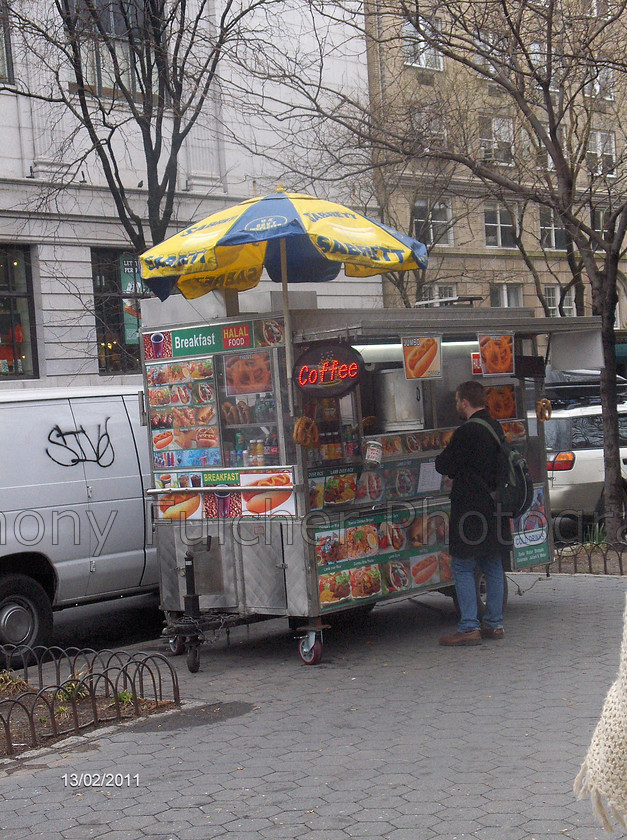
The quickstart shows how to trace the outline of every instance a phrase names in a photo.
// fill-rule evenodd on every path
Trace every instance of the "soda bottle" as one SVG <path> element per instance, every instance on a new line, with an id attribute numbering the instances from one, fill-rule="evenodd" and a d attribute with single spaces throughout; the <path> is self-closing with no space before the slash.
<path id="1" fill-rule="evenodd" d="M 261 466 L 265 465 L 264 448 L 264 443 L 262 439 L 257 441 L 257 466 Z"/>

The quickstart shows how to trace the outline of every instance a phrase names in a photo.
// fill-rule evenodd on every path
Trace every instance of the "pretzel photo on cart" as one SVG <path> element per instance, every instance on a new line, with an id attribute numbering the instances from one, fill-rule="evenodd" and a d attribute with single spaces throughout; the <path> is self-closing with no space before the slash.
<path id="1" fill-rule="evenodd" d="M 484 375 L 501 374 L 509 374 L 514 373 L 513 335 L 503 335 L 499 336 L 489 335 L 481 335 L 479 339 L 481 368 Z"/>
<path id="2" fill-rule="evenodd" d="M 228 396 L 264 392 L 272 390 L 272 381 L 269 355 L 267 351 L 262 351 L 256 353 L 235 355 L 225 358 L 225 376 Z"/>
<path id="3" fill-rule="evenodd" d="M 492 418 L 498 420 L 508 420 L 516 418 L 516 405 L 514 385 L 508 384 L 504 385 L 496 386 L 486 388 L 486 406 Z"/>

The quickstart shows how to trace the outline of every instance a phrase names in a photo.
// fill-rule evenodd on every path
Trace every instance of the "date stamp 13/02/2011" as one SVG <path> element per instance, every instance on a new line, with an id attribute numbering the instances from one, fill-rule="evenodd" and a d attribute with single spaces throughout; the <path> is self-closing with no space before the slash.
<path id="1" fill-rule="evenodd" d="M 65 787 L 73 788 L 84 787 L 113 787 L 117 788 L 128 787 L 139 787 L 139 774 L 104 772 L 83 772 L 81 773 L 67 773 L 62 775 L 61 778 Z"/>

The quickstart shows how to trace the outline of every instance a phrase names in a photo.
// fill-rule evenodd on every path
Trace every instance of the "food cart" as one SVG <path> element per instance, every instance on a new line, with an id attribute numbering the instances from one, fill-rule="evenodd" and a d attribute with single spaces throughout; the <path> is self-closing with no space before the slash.
<path id="1" fill-rule="evenodd" d="M 413 597 L 435 589 L 454 596 L 447 537 L 449 481 L 436 472 L 434 461 L 458 425 L 453 394 L 458 383 L 476 376 L 488 389 L 488 409 L 502 425 L 507 440 L 526 455 L 536 488 L 531 509 L 515 522 L 511 570 L 549 564 L 553 556 L 542 420 L 547 409 L 536 410 L 542 397 L 546 339 L 556 352 L 576 334 L 579 347 L 597 346 L 598 322 L 595 318 L 537 319 L 531 311 L 445 307 L 426 310 L 292 310 L 292 334 L 287 336 L 281 313 L 243 315 L 193 322 L 188 317 L 144 327 L 142 346 L 152 463 L 155 530 L 160 563 L 162 605 L 173 650 L 186 648 L 190 671 L 199 667 L 199 646 L 208 633 L 267 618 L 286 617 L 299 637 L 299 654 L 307 665 L 320 661 L 325 616 L 342 611 L 367 611 L 380 602 Z M 293 341 L 293 368 L 286 369 L 286 341 Z"/>

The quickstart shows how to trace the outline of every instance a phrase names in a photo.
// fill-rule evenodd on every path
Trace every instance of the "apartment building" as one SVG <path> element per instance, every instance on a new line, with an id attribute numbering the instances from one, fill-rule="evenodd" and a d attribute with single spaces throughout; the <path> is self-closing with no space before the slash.
<path id="1" fill-rule="evenodd" d="M 421 4 L 419 17 L 396 0 L 372 0 L 367 6 L 368 68 L 371 103 L 381 142 L 374 146 L 379 200 L 391 222 L 410 230 L 430 248 L 429 271 L 407 290 L 413 301 L 442 306 L 457 296 L 469 299 L 477 306 L 534 307 L 538 314 L 558 315 L 561 300 L 563 314 L 591 314 L 590 282 L 584 273 L 577 298 L 575 288 L 563 291 L 573 277 L 568 257 L 568 238 L 554 206 L 532 200 L 558 189 L 554 159 L 532 128 L 530 120 L 558 122 L 555 130 L 563 143 L 567 165 L 577 160 L 576 193 L 580 216 L 593 233 L 603 235 L 608 214 L 625 198 L 625 136 L 622 119 L 626 107 L 624 74 L 612 65 L 610 48 L 621 42 L 625 21 L 608 22 L 607 6 L 584 0 L 546 0 L 537 4 L 447 3 Z M 627 277 L 619 270 L 616 327 L 627 326 Z M 602 40 L 604 63 L 576 64 L 578 47 L 583 52 Z M 580 46 L 568 41 L 568 59 L 564 34 L 560 42 L 548 21 L 559 17 L 576 41 L 578 26 L 582 33 Z M 383 286 L 387 306 L 399 300 L 399 290 L 387 281 Z M 592 28 L 611 33 L 603 40 Z M 580 261 L 580 254 L 575 246 L 571 260 Z M 504 9 L 513 16 L 508 30 Z M 510 191 L 509 182 L 522 188 Z"/>

